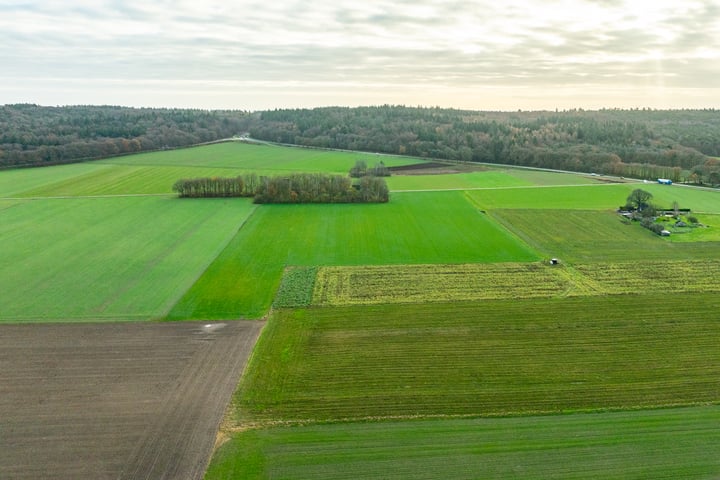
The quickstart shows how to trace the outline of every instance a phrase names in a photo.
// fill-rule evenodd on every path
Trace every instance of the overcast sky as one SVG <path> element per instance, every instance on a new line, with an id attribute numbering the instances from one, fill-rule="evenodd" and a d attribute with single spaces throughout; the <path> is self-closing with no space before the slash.
<path id="1" fill-rule="evenodd" d="M 97 104 L 254 110 L 289 107 L 398 104 L 493 110 L 641 107 L 664 108 L 720 108 L 720 0 L 374 0 L 356 1 L 334 0 L 171 0 L 0 0 L 0 104 L 26 102 L 46 105 Z"/>

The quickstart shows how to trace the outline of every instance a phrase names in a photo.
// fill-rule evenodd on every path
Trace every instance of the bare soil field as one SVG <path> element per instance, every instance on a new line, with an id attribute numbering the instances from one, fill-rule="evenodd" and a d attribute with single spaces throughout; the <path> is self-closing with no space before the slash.
<path id="1" fill-rule="evenodd" d="M 0 325 L 0 479 L 202 479 L 211 454 L 220 422 L 249 355 L 262 328 L 263 322 L 230 321 L 222 323 L 37 324 L 31 325 Z"/>

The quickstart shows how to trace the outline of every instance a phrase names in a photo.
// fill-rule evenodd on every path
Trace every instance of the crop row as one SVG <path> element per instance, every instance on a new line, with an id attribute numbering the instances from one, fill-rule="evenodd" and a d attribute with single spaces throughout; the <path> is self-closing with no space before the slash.
<path id="1" fill-rule="evenodd" d="M 283 308 L 288 308 L 306 306 L 310 304 L 312 300 L 313 288 L 317 271 L 317 267 L 288 267 L 285 271 L 273 304 L 274 307 Z"/>
<path id="2" fill-rule="evenodd" d="M 443 303 L 355 306 L 275 310 L 261 339 L 235 399 L 235 420 L 240 424 L 251 421 L 360 419 L 374 417 L 445 415 L 499 415 L 684 405 L 718 401 L 717 378 L 720 362 L 717 295 L 692 293 L 684 295 L 682 316 L 675 302 L 659 302 L 656 295 L 622 295 L 535 299 L 517 299 Z"/>
<path id="3" fill-rule="evenodd" d="M 605 264 L 582 264 L 575 267 L 577 272 L 591 280 L 602 294 L 617 294 L 650 292 L 657 293 L 720 292 L 720 260 L 705 260 L 703 261 L 661 261 Z"/>
<path id="4" fill-rule="evenodd" d="M 312 303 L 316 305 L 349 305 L 484 300 L 508 298 L 531 298 L 617 294 L 707 292 L 720 291 L 720 260 L 702 261 L 667 261 L 638 263 L 582 264 L 571 267 L 562 265 L 554 266 L 538 263 L 505 263 L 483 264 L 374 266 L 352 267 L 321 267 L 318 271 Z"/>
<path id="5" fill-rule="evenodd" d="M 315 305 L 339 305 L 393 303 L 410 303 L 428 301 L 480 300 L 500 298 L 510 295 L 516 298 L 530 298 L 558 296 L 567 291 L 571 283 L 555 268 L 537 263 L 495 263 L 491 264 L 424 265 L 341 267 L 323 267 L 319 269 L 313 299 Z"/>

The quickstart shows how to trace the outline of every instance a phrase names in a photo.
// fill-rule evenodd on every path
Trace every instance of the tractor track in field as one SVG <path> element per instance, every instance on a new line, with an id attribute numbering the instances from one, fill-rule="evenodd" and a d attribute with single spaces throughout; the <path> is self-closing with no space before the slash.
<path id="1" fill-rule="evenodd" d="M 0 479 L 201 479 L 212 453 L 221 420 L 247 360 L 264 323 L 259 321 L 218 322 L 0 325 Z"/>

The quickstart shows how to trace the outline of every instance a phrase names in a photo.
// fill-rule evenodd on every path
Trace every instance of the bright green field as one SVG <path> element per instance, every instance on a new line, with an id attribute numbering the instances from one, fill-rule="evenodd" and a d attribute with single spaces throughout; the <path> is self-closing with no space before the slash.
<path id="1" fill-rule="evenodd" d="M 269 321 L 234 400 L 234 421 L 241 425 L 247 422 L 299 421 L 447 415 L 473 415 L 488 416 L 685 405 L 719 401 L 720 389 L 717 379 L 720 372 L 720 328 L 720 297 L 716 294 L 687 294 L 663 302 L 657 295 L 619 295 L 604 297 L 575 297 L 562 299 L 500 300 L 471 303 L 425 304 L 314 308 L 276 311 Z"/>
<path id="2" fill-rule="evenodd" d="M 491 419 L 466 419 L 317 425 L 298 427 L 278 427 L 239 433 L 216 453 L 205 478 L 209 480 L 251 479 L 503 479 L 511 478 L 554 479 L 612 479 L 643 478 L 651 479 L 716 478 L 720 472 L 720 428 L 720 406 L 592 414 Z"/>
<path id="3" fill-rule="evenodd" d="M 513 237 L 487 216 L 476 211 L 465 199 L 462 192 L 393 194 L 389 204 L 359 205 L 269 205 L 260 207 L 225 250 L 171 312 L 168 319 L 261 317 L 271 304 L 285 265 L 345 265 L 533 261 L 538 259 L 537 254 Z"/>
<path id="4" fill-rule="evenodd" d="M 82 321 L 145 320 L 164 315 L 225 246 L 254 207 L 249 201 L 201 200 L 181 200 L 174 198 L 94 198 L 90 199 L 27 200 L 0 203 L 0 289 L 3 298 L 0 321 Z"/>
<path id="5" fill-rule="evenodd" d="M 677 229 L 685 231 L 682 233 L 676 233 L 674 228 L 673 233 L 667 240 L 678 243 L 695 242 L 720 242 L 720 215 L 714 214 L 697 214 L 696 216 L 703 227 Z"/>
<path id="6" fill-rule="evenodd" d="M 389 187 L 394 191 L 413 190 L 469 189 L 534 186 L 582 185 L 589 186 L 602 184 L 593 177 L 587 177 L 579 175 L 520 169 L 493 169 L 482 171 L 442 175 L 393 175 L 387 179 Z"/>
<path id="7" fill-rule="evenodd" d="M 680 186 L 667 186 L 650 183 L 628 183 L 626 184 L 599 184 L 591 186 L 580 186 L 574 185 L 562 186 L 514 188 L 471 191 L 467 193 L 479 207 L 485 209 L 547 209 L 616 210 L 619 206 L 624 205 L 629 194 L 637 187 L 654 194 L 651 202 L 662 208 L 671 208 L 674 201 L 679 203 L 680 208 L 690 208 L 695 212 L 720 213 L 720 191 L 701 190 Z"/>
<path id="8" fill-rule="evenodd" d="M 533 185 L 532 183 L 518 178 L 510 174 L 504 172 L 493 170 L 442 175 L 394 175 L 386 179 L 389 187 L 392 191 L 415 190 L 469 189 L 475 188 L 485 188 L 519 186 L 526 186 Z"/>
<path id="9" fill-rule="evenodd" d="M 637 185 L 627 184 L 599 184 L 591 186 L 541 186 L 469 191 L 467 194 L 479 208 L 488 209 L 547 209 L 614 210 L 625 203 L 627 197 Z"/>

